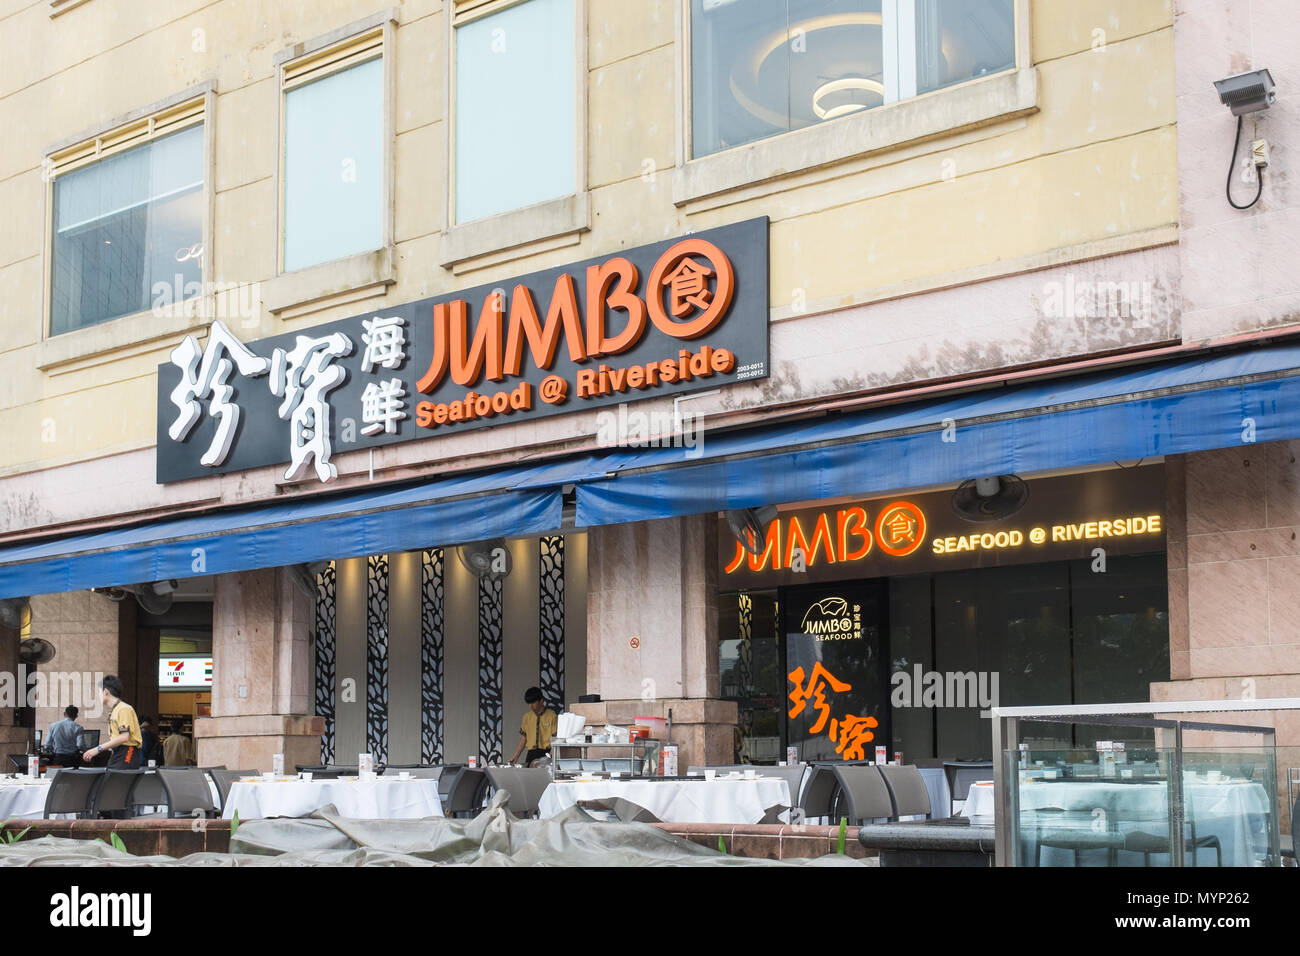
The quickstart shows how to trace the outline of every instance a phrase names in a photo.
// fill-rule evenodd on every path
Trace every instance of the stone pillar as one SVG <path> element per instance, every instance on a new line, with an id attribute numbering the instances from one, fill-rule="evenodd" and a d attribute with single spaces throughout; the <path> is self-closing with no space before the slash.
<path id="1" fill-rule="evenodd" d="M 1169 580 L 1171 681 L 1151 685 L 1152 701 L 1300 697 L 1300 464 L 1300 442 L 1289 441 L 1238 447 L 1168 458 L 1166 464 L 1169 481 Z M 1280 778 L 1284 779 L 1286 766 L 1300 766 L 1300 711 L 1218 715 L 1226 722 L 1275 727 Z M 1259 739 L 1220 734 L 1213 745 L 1249 747 Z M 1285 832 L 1288 813 L 1281 815 Z"/>
<path id="2" fill-rule="evenodd" d="M 735 702 L 719 700 L 716 517 L 707 515 L 593 528 L 588 533 L 587 691 L 603 696 L 600 705 L 574 705 L 571 709 L 588 717 L 588 724 L 630 725 L 636 716 L 666 716 L 672 708 L 673 741 L 681 746 L 679 765 L 731 762 L 737 713 Z"/>
<path id="3" fill-rule="evenodd" d="M 212 693 L 212 717 L 196 720 L 195 731 L 198 763 L 203 766 L 224 765 L 230 769 L 271 770 L 273 754 L 282 752 L 289 772 L 297 764 L 318 764 L 324 720 L 312 714 L 310 630 L 312 603 L 282 567 L 218 576 L 215 580 L 213 619 L 214 683 Z"/>
<path id="4" fill-rule="evenodd" d="M 26 691 L 19 682 L 18 659 L 19 632 L 0 625 L 0 680 L 5 682 L 0 691 L 0 772 L 10 772 L 11 768 L 5 756 L 10 753 L 21 753 L 26 751 L 27 729 L 14 726 L 15 706 L 22 703 Z"/>
<path id="5" fill-rule="evenodd" d="M 119 625 L 123 604 L 88 590 L 32 596 L 30 636 L 51 642 L 55 649 L 55 659 L 38 666 L 45 692 L 36 711 L 36 727 L 46 732 L 52 723 L 62 719 L 64 709 L 71 703 L 80 709 L 78 721 L 84 729 L 101 731 L 102 739 L 108 740 L 108 714 L 103 707 L 100 692 L 102 676 L 119 673 Z M 134 704 L 134 697 L 128 696 L 128 702 Z"/>

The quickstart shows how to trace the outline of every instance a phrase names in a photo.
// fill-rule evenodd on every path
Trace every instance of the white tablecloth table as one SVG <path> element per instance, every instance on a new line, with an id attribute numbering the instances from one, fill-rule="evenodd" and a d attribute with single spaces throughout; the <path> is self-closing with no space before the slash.
<path id="1" fill-rule="evenodd" d="M 342 817 L 357 819 L 414 819 L 443 816 L 436 779 L 405 779 L 385 776 L 367 780 L 348 780 L 344 779 L 303 781 L 298 779 L 238 781 L 232 784 L 222 815 L 229 820 L 237 810 L 241 820 L 271 817 L 305 817 L 332 803 Z"/>
<path id="2" fill-rule="evenodd" d="M 50 780 L 48 776 L 33 781 L 12 779 L 0 781 L 0 820 L 11 819 L 42 819 Z"/>
<path id="3" fill-rule="evenodd" d="M 789 807 L 792 803 L 787 782 L 782 778 L 762 777 L 752 780 L 737 779 L 693 780 L 601 780 L 592 782 L 558 781 L 548 786 L 540 801 L 540 817 L 547 818 L 554 816 L 581 800 L 594 800 L 620 797 L 644 808 L 664 822 L 685 823 L 750 824 L 759 823 L 769 808 L 778 805 Z"/>
<path id="4" fill-rule="evenodd" d="M 1074 825 L 1093 830 L 1097 821 L 1122 833 L 1140 830 L 1160 836 L 1167 831 L 1168 788 L 1165 782 L 1139 783 L 1071 780 L 1028 782 L 1019 789 L 1023 839 L 1032 842 L 1036 812 L 1049 807 L 1065 809 L 1072 817 L 1050 823 L 1054 830 Z M 1208 783 L 1189 777 L 1184 784 L 1185 820 L 1194 824 L 1197 838 L 1213 836 L 1219 840 L 1224 866 L 1250 866 L 1259 864 L 1267 844 L 1268 796 L 1262 784 L 1244 781 Z M 994 793 L 992 783 L 973 785 L 962 815 L 970 817 L 973 823 L 993 823 Z M 1073 850 L 1044 846 L 1041 852 L 1042 866 L 1074 865 Z M 1216 866 L 1219 858 L 1213 847 L 1201 847 L 1194 856 L 1199 866 Z M 1144 857 L 1138 852 L 1118 851 L 1118 865 L 1143 865 Z M 1168 865 L 1168 854 L 1152 853 L 1151 865 Z M 1186 864 L 1194 864 L 1189 827 Z M 1101 858 L 1101 851 L 1084 851 L 1091 858 Z"/>
<path id="5" fill-rule="evenodd" d="M 958 815 L 971 819 L 973 825 L 993 825 L 995 811 L 994 788 L 993 781 L 989 781 L 977 781 L 969 788 L 967 798 L 963 808 Z"/>

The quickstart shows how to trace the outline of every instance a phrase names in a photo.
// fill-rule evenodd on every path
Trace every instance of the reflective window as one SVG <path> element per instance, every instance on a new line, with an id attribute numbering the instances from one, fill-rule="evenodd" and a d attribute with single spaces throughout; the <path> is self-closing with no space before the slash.
<path id="1" fill-rule="evenodd" d="M 169 303 L 198 293 L 202 279 L 204 180 L 204 127 L 199 125 L 151 141 L 58 177 L 53 186 L 53 237 L 51 293 L 51 334 L 58 334 L 150 309 L 156 297 Z M 160 297 L 158 284 L 167 294 Z"/>
<path id="2" fill-rule="evenodd" d="M 1014 0 L 692 0 L 691 38 L 693 155 L 701 156 L 1014 67 Z"/>
<path id="3" fill-rule="evenodd" d="M 572 194 L 577 190 L 576 168 L 574 0 L 529 0 L 457 27 L 455 41 L 455 221 L 466 222 Z"/>
<path id="4" fill-rule="evenodd" d="M 376 58 L 287 91 L 285 97 L 284 220 L 284 271 L 291 271 L 377 249 L 384 245 L 384 110 L 382 58 Z"/>

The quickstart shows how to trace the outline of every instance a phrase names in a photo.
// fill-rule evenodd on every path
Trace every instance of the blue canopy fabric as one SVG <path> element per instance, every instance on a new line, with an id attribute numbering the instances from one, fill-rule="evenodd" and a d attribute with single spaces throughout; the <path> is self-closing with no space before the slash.
<path id="1" fill-rule="evenodd" d="M 1040 382 L 703 436 L 694 448 L 624 449 L 444 478 L 414 487 L 366 491 L 208 514 L 0 549 L 0 598 L 58 592 L 424 548 L 561 529 L 564 485 L 576 486 L 577 528 L 843 496 L 861 496 L 947 484 L 982 475 L 1035 472 L 1300 438 L 1300 345 L 1280 345 Z"/>

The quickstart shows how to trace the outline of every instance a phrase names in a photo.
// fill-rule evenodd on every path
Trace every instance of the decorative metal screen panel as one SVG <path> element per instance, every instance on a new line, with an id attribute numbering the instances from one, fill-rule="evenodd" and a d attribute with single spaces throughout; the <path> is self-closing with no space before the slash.
<path id="1" fill-rule="evenodd" d="M 478 612 L 479 616 L 479 755 L 489 763 L 500 762 L 502 758 L 503 720 L 503 594 L 502 581 L 484 577 L 479 580 Z"/>
<path id="2" fill-rule="evenodd" d="M 332 563 L 317 576 L 317 597 L 315 609 L 316 648 L 315 669 L 315 713 L 324 718 L 324 732 L 321 739 L 321 764 L 326 765 L 334 763 L 335 738 L 335 717 L 336 671 L 335 667 L 336 641 L 336 600 L 337 572 Z"/>
<path id="3" fill-rule="evenodd" d="M 441 548 L 423 551 L 421 571 L 421 759 L 423 764 L 439 764 L 443 762 L 443 712 L 444 616 L 444 552 Z"/>
<path id="4" fill-rule="evenodd" d="M 539 540 L 539 685 L 543 693 L 543 698 L 548 706 L 560 709 L 565 702 L 565 632 L 564 599 L 565 570 L 564 565 L 564 538 L 560 536 L 543 536 Z"/>
<path id="5" fill-rule="evenodd" d="M 752 655 L 753 603 L 750 595 L 741 593 L 739 597 L 738 618 L 738 632 L 737 679 L 739 696 L 748 697 L 753 694 L 752 666 Z"/>
<path id="6" fill-rule="evenodd" d="M 388 737 L 388 621 L 389 599 L 389 563 L 386 555 L 381 554 L 368 557 L 367 596 L 367 665 L 366 740 L 367 748 L 377 763 L 386 762 Z"/>

